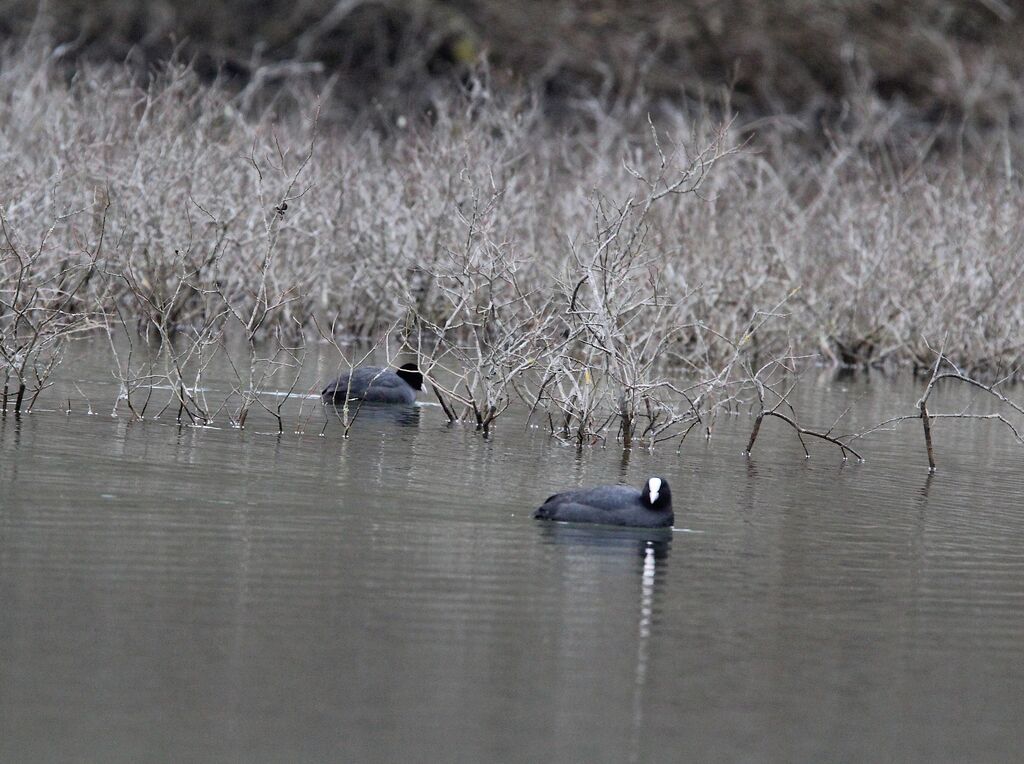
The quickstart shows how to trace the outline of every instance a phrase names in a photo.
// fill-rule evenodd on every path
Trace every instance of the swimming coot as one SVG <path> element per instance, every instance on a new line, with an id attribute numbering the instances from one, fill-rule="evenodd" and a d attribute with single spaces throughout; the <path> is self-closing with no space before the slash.
<path id="1" fill-rule="evenodd" d="M 534 513 L 534 518 L 550 520 L 651 528 L 670 527 L 674 520 L 669 485 L 663 478 L 651 477 L 646 482 L 642 490 L 620 485 L 571 490 L 550 496 Z"/>
<path id="2" fill-rule="evenodd" d="M 413 404 L 416 399 L 416 392 L 423 388 L 423 376 L 415 363 L 408 363 L 395 370 L 379 367 L 358 367 L 349 372 L 344 372 L 321 392 L 324 402 L 342 404 L 347 400 L 361 400 L 366 402 L 400 404 Z"/>

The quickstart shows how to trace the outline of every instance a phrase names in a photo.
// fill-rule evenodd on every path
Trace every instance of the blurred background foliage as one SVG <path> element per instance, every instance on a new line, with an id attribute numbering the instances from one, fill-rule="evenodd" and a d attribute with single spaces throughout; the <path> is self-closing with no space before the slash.
<path id="1" fill-rule="evenodd" d="M 731 107 L 750 119 L 782 115 L 805 127 L 842 119 L 851 108 L 890 108 L 908 125 L 949 124 L 984 129 L 1018 123 L 1022 115 L 1024 10 L 1006 0 L 429 0 L 235 0 L 176 2 L 165 0 L 0 0 L 0 35 L 15 46 L 35 35 L 51 43 L 62 61 L 125 60 L 144 68 L 175 54 L 192 61 L 201 74 L 246 82 L 261 72 L 281 77 L 316 73 L 350 106 L 396 102 L 419 106 L 485 61 L 492 87 L 529 87 L 542 95 L 546 107 L 557 112 L 596 99 L 604 107 L 626 101 L 648 107 L 728 96 Z"/>

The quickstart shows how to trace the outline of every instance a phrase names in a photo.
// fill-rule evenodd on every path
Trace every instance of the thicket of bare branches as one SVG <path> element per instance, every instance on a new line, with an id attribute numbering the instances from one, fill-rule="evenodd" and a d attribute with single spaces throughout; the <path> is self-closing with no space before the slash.
<path id="1" fill-rule="evenodd" d="M 92 329 L 108 333 L 126 410 L 141 418 L 157 384 L 172 391 L 161 410 L 199 424 L 221 417 L 240 427 L 255 407 L 280 419 L 282 399 L 264 394 L 285 369 L 294 393 L 309 342 L 336 343 L 341 372 L 357 357 L 350 344 L 360 337 L 416 354 L 450 420 L 467 419 L 486 432 L 510 405 L 521 403 L 557 437 L 583 445 L 616 439 L 626 445 L 682 438 L 696 427 L 709 434 L 719 411 L 753 405 L 758 423 L 778 419 L 801 436 L 826 436 L 847 455 L 859 453 L 826 430 L 809 432 L 789 406 L 785 375 L 808 363 L 910 365 L 930 372 L 936 356 L 925 338 L 946 335 L 942 360 L 984 379 L 1016 376 L 1024 353 L 1024 305 L 1017 298 L 1023 279 L 1020 181 L 1009 148 L 1012 132 L 986 156 L 939 155 L 925 144 L 897 152 L 887 142 L 884 117 L 831 136 L 830 149 L 819 157 L 741 137 L 731 122 L 712 121 L 708 112 L 667 114 L 638 130 L 605 113 L 577 131 L 550 127 L 529 98 L 497 100 L 481 78 L 436 114 L 412 116 L 386 133 L 321 119 L 317 94 L 295 86 L 254 117 L 238 96 L 200 82 L 189 66 L 167 64 L 142 87 L 123 68 L 83 68 L 70 83 L 54 75 L 45 51 L 10 56 L 0 64 L 0 160 L 6 172 L 0 194 L 0 344 L 5 386 L 20 408 L 46 388 L 65 338 Z M 204 395 L 203 372 L 214 354 L 226 354 L 237 381 L 227 400 L 210 402 Z"/>

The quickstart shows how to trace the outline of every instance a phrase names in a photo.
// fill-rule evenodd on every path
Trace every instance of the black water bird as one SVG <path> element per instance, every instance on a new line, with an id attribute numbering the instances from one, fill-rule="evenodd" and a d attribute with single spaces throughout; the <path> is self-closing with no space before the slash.
<path id="1" fill-rule="evenodd" d="M 670 527 L 674 520 L 670 490 L 667 481 L 659 477 L 650 477 L 641 490 L 621 485 L 610 485 L 567 491 L 550 496 L 534 513 L 534 518 L 550 520 L 648 528 Z"/>
<path id="2" fill-rule="evenodd" d="M 396 370 L 379 367 L 359 367 L 343 373 L 324 388 L 321 394 L 324 401 L 329 403 L 342 404 L 347 400 L 360 400 L 371 403 L 404 404 L 413 404 L 416 400 L 416 392 L 423 389 L 423 376 L 415 363 L 406 363 Z"/>

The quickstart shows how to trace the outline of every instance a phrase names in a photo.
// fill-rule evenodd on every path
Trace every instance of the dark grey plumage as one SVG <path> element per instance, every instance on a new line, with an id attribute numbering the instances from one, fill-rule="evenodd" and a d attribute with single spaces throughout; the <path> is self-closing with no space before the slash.
<path id="1" fill-rule="evenodd" d="M 566 491 L 549 497 L 534 513 L 534 518 L 560 521 L 604 524 L 622 526 L 651 528 L 670 527 L 674 520 L 670 490 L 666 480 L 653 476 L 646 481 L 642 490 L 620 485 L 612 485 Z"/>
<path id="2" fill-rule="evenodd" d="M 415 364 L 409 363 L 396 370 L 379 367 L 358 367 L 349 372 L 345 372 L 323 389 L 321 394 L 326 403 L 342 404 L 347 400 L 361 400 L 366 402 L 398 404 L 413 404 L 416 399 L 416 391 L 421 390 L 423 377 Z"/>

